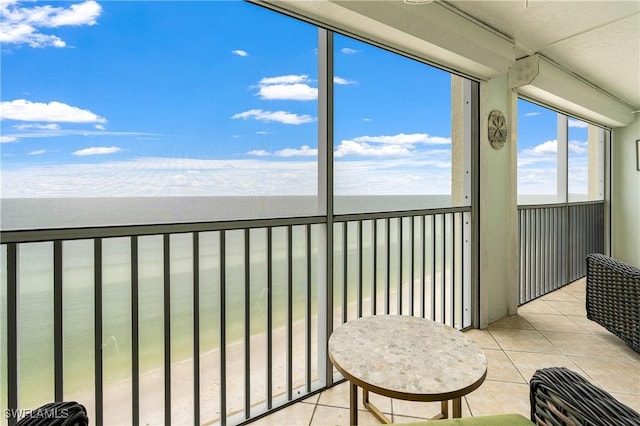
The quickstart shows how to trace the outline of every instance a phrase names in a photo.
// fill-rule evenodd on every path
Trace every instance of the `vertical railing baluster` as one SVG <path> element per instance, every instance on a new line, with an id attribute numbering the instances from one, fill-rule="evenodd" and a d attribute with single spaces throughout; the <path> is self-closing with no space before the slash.
<path id="1" fill-rule="evenodd" d="M 102 271 L 103 264 L 102 249 L 102 239 L 97 237 L 94 241 L 94 354 L 95 394 L 95 424 L 99 426 L 103 425 L 103 378 L 102 325 L 103 316 L 102 295 L 102 286 L 103 282 Z"/>
<path id="2" fill-rule="evenodd" d="M 132 351 L 131 355 L 132 371 L 132 425 L 136 426 L 139 425 L 139 392 L 140 388 L 139 365 L 139 265 L 138 236 L 132 236 L 130 240 L 131 272 L 131 325 Z"/>
<path id="3" fill-rule="evenodd" d="M 244 342 L 245 346 L 244 357 L 244 411 L 245 419 L 249 419 L 251 410 L 251 355 L 251 303 L 250 299 L 251 269 L 250 246 L 251 242 L 250 235 L 250 228 L 244 229 L 244 264 L 245 276 L 244 285 Z"/>
<path id="4" fill-rule="evenodd" d="M 436 319 L 436 250 L 437 245 L 436 230 L 436 219 L 439 215 L 432 215 L 432 231 L 431 235 L 432 245 L 432 252 L 431 275 L 431 283 L 432 287 L 431 291 L 432 299 L 432 312 L 431 319 L 434 320 Z"/>
<path id="5" fill-rule="evenodd" d="M 220 407 L 219 411 L 220 415 L 220 426 L 226 426 L 227 418 L 226 371 L 226 292 L 226 231 L 221 229 L 219 239 L 220 265 L 219 272 L 220 270 L 219 307 L 219 324 L 220 366 L 220 382 L 219 386 L 220 392 Z"/>
<path id="6" fill-rule="evenodd" d="M 6 295 L 7 299 L 7 346 L 6 350 L 7 360 L 7 408 L 11 414 L 8 419 L 8 426 L 15 426 L 19 417 L 13 414 L 17 412 L 19 400 L 18 375 L 19 342 L 18 335 L 19 288 L 18 287 L 18 245 L 15 243 L 7 243 L 7 291 Z"/>
<path id="7" fill-rule="evenodd" d="M 426 270 L 426 215 L 420 215 L 421 229 L 421 242 L 420 283 L 420 290 L 421 288 L 420 297 L 420 316 L 425 319 L 426 313 L 426 276 L 425 278 Z"/>
<path id="8" fill-rule="evenodd" d="M 357 223 L 357 318 L 362 317 L 363 301 L 363 231 L 363 225 L 362 220 L 358 220 Z"/>
<path id="9" fill-rule="evenodd" d="M 272 330 L 273 324 L 272 312 L 273 306 L 272 302 L 273 288 L 273 258 L 272 227 L 267 227 L 267 291 L 266 298 L 267 302 L 266 313 L 267 317 L 266 324 L 267 339 L 266 358 L 266 395 L 267 409 L 271 409 L 273 406 L 272 396 L 273 392 L 273 340 Z"/>
<path id="10" fill-rule="evenodd" d="M 398 315 L 403 315 L 403 292 L 404 288 L 403 263 L 403 218 L 400 216 L 397 220 L 397 279 L 397 311 Z"/>
<path id="11" fill-rule="evenodd" d="M 447 273 L 446 264 L 447 245 L 446 242 L 446 223 L 448 214 L 441 214 L 441 245 L 442 243 L 441 252 L 441 316 L 441 322 L 446 324 L 446 271 Z"/>
<path id="12" fill-rule="evenodd" d="M 457 282 L 456 279 L 457 272 L 456 257 L 456 231 L 455 233 L 456 225 L 456 217 L 460 217 L 459 213 L 452 214 L 451 233 L 452 256 L 451 257 L 451 301 L 450 305 L 451 317 L 451 326 L 455 328 L 455 321 L 456 295 L 455 290 Z"/>
<path id="13" fill-rule="evenodd" d="M 373 316 L 377 314 L 377 253 L 377 219 L 372 219 L 372 260 L 371 265 L 372 269 L 371 290 L 371 310 Z"/>
<path id="14" fill-rule="evenodd" d="M 171 275 L 170 234 L 163 234 L 163 284 L 164 328 L 164 407 L 165 425 L 170 426 L 172 422 L 171 398 L 172 396 L 171 383 L 172 379 L 171 372 Z"/>
<path id="15" fill-rule="evenodd" d="M 287 400 L 290 401 L 293 399 L 292 382 L 293 384 L 293 326 L 293 274 L 292 270 L 293 266 L 292 233 L 292 226 L 290 225 L 286 227 L 287 249 L 287 308 L 286 312 L 287 352 L 287 368 L 286 372 L 287 388 Z"/>
<path id="16" fill-rule="evenodd" d="M 55 240 L 53 245 L 54 275 L 54 287 L 53 291 L 54 295 L 54 316 L 53 320 L 54 332 L 54 395 L 55 401 L 63 401 L 64 397 L 64 348 L 63 319 L 63 242 L 60 240 Z"/>
<path id="17" fill-rule="evenodd" d="M 193 232 L 192 237 L 193 268 L 192 272 L 193 278 L 193 365 L 193 397 L 194 403 L 193 412 L 195 425 L 200 425 L 200 242 L 200 232 Z"/>
<path id="18" fill-rule="evenodd" d="M 343 261 L 342 268 L 342 324 L 346 323 L 348 318 L 348 222 L 342 222 L 342 257 Z"/>
<path id="19" fill-rule="evenodd" d="M 305 340 L 306 350 L 305 357 L 306 379 L 306 388 L 307 392 L 311 392 L 311 382 L 312 380 L 311 371 L 312 337 L 311 339 L 312 326 L 311 321 L 312 323 L 312 276 L 311 235 L 311 224 L 305 225 L 306 259 L 306 323 Z"/>
<path id="20" fill-rule="evenodd" d="M 390 313 L 390 265 L 391 258 L 390 235 L 390 219 L 386 217 L 385 222 L 385 247 L 386 249 L 385 254 L 386 254 L 385 265 L 385 315 Z"/>
<path id="21" fill-rule="evenodd" d="M 541 210 L 542 216 L 542 242 L 541 246 L 542 250 L 542 262 L 541 262 L 543 269 L 543 284 L 545 293 L 549 292 L 552 287 L 550 287 L 548 277 L 547 275 L 548 271 L 548 245 L 549 237 L 548 208 L 546 207 Z"/>
<path id="22" fill-rule="evenodd" d="M 414 228 L 415 216 L 409 216 L 410 223 L 410 228 L 409 226 L 410 236 L 409 240 L 410 242 L 410 252 L 409 256 L 410 260 L 410 275 L 409 277 L 410 289 L 409 295 L 410 301 L 409 300 L 410 309 L 409 315 L 414 316 L 414 305 L 415 301 L 414 286 L 414 268 L 415 262 L 414 247 L 415 241 Z"/>

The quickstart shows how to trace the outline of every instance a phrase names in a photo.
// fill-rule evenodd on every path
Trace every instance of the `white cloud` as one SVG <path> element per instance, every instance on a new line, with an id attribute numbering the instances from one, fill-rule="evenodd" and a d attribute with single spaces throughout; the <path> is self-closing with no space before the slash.
<path id="1" fill-rule="evenodd" d="M 450 137 L 442 137 L 434 136 L 424 133 L 419 133 L 407 134 L 401 133 L 394 135 L 368 136 L 355 137 L 353 140 L 357 142 L 369 142 L 386 144 L 401 145 L 425 144 L 434 145 L 444 145 L 452 143 Z"/>
<path id="2" fill-rule="evenodd" d="M 140 136 L 136 139 L 145 140 L 156 140 L 159 138 L 150 136 L 158 136 L 158 134 L 138 132 L 125 132 L 127 131 L 120 132 L 97 130 L 73 129 L 60 129 L 34 129 L 29 132 L 18 132 L 10 135 L 21 139 L 26 138 L 43 138 L 67 136 L 116 136 L 120 137 L 125 136 Z"/>
<path id="3" fill-rule="evenodd" d="M 339 158 L 352 155 L 357 156 L 380 157 L 393 157 L 410 156 L 411 152 L 408 146 L 396 145 L 371 145 L 363 142 L 359 142 L 352 140 L 343 140 L 335 151 L 334 153 L 334 157 Z"/>
<path id="4" fill-rule="evenodd" d="M 341 51 L 341 53 L 348 55 L 353 55 L 359 52 L 360 51 L 350 48 L 343 48 L 339 51 Z"/>
<path id="5" fill-rule="evenodd" d="M 248 155 L 257 156 L 261 157 L 268 156 L 271 154 L 265 150 L 252 150 L 247 152 Z"/>
<path id="6" fill-rule="evenodd" d="M 106 129 L 105 126 L 101 125 L 102 124 L 98 124 L 94 126 L 96 129 L 100 130 L 104 130 Z"/>
<path id="7" fill-rule="evenodd" d="M 37 150 L 29 152 L 28 155 L 32 156 L 45 154 L 48 151 L 44 149 L 39 149 L 41 150 Z"/>
<path id="8" fill-rule="evenodd" d="M 402 157 L 411 156 L 418 153 L 417 145 L 447 145 L 451 144 L 451 139 L 447 137 L 432 136 L 425 133 L 418 133 L 410 134 L 400 133 L 395 135 L 361 136 L 348 140 L 342 140 L 333 155 L 338 158 L 349 156 L 394 157 Z M 449 151 L 440 150 L 448 155 L 450 155 Z M 432 154 L 437 151 L 431 151 Z"/>
<path id="9" fill-rule="evenodd" d="M 533 155 L 540 155 L 557 154 L 557 140 L 549 140 L 530 148 L 523 151 L 524 154 Z"/>
<path id="10" fill-rule="evenodd" d="M 588 143 L 589 142 L 583 141 L 572 140 L 568 142 L 568 150 L 570 153 L 579 154 L 583 154 L 587 152 L 588 150 Z"/>
<path id="11" fill-rule="evenodd" d="M 530 113 L 525 113 L 524 116 L 526 117 L 530 117 L 537 116 L 543 114 L 540 112 L 528 112 Z"/>
<path id="12" fill-rule="evenodd" d="M 317 193 L 317 163 L 315 159 L 294 161 L 278 159 L 274 157 L 257 157 L 249 159 L 210 160 L 179 158 L 142 158 L 126 161 L 110 161 L 88 164 L 59 164 L 49 167 L 38 165 L 4 170 L 1 190 L 4 197 L 113 197 L 188 196 L 261 195 L 312 195 Z M 439 168 L 428 167 L 431 163 L 415 156 L 405 158 L 371 159 L 352 161 L 342 160 L 336 163 L 335 171 L 336 195 L 409 194 L 449 194 L 451 185 L 450 170 L 445 167 Z M 244 210 L 241 214 L 253 214 Z M 237 213 L 230 218 L 238 219 Z"/>
<path id="13" fill-rule="evenodd" d="M 268 100 L 294 100 L 303 101 L 316 100 L 318 96 L 318 89 L 314 87 L 310 86 L 311 81 L 307 75 L 286 75 L 282 76 L 262 78 L 258 83 L 258 95 L 261 99 Z"/>
<path id="14" fill-rule="evenodd" d="M 105 123 L 106 119 L 97 115 L 90 111 L 55 101 L 47 103 L 33 102 L 23 99 L 17 99 L 18 100 L 0 102 L 0 119 L 7 119 L 21 121 L 67 122 L 82 123 Z"/>
<path id="15" fill-rule="evenodd" d="M 53 123 L 51 124 L 17 124 L 13 126 L 15 128 L 19 130 L 35 129 L 44 130 L 57 130 L 61 127 L 57 124 Z"/>
<path id="16" fill-rule="evenodd" d="M 283 75 L 285 76 L 270 77 L 266 77 L 261 79 L 258 84 L 261 85 L 270 85 L 291 84 L 304 83 L 309 81 L 308 75 Z"/>
<path id="17" fill-rule="evenodd" d="M 580 120 L 574 119 L 568 119 L 568 127 L 571 128 L 588 128 L 588 123 L 585 122 Z"/>
<path id="18" fill-rule="evenodd" d="M 121 147 L 112 146 L 110 147 L 92 147 L 79 150 L 72 153 L 72 155 L 81 156 L 104 155 L 116 153 L 122 151 Z"/>
<path id="19" fill-rule="evenodd" d="M 0 143 L 11 143 L 16 142 L 18 141 L 18 137 L 12 136 L 0 136 Z"/>
<path id="20" fill-rule="evenodd" d="M 356 81 L 348 80 L 344 78 L 338 76 L 334 76 L 334 83 L 340 85 L 350 85 L 357 84 L 357 82 Z"/>
<path id="21" fill-rule="evenodd" d="M 94 25 L 102 12 L 102 8 L 95 0 L 88 0 L 82 3 L 73 4 L 67 8 L 47 5 L 42 6 L 26 7 L 21 6 L 18 1 L 4 1 L 0 2 L 0 43 L 20 45 L 25 44 L 35 48 L 50 47 L 65 47 L 67 43 L 56 35 L 41 33 L 40 28 L 56 28 L 64 26 L 71 26 Z"/>
<path id="22" fill-rule="evenodd" d="M 248 53 L 246 51 L 242 50 L 234 50 L 231 52 L 235 55 L 239 56 L 244 57 L 248 56 Z"/>
<path id="23" fill-rule="evenodd" d="M 254 109 L 233 115 L 231 119 L 245 119 L 252 118 L 259 121 L 272 122 L 278 122 L 284 124 L 289 124 L 296 125 L 313 122 L 314 120 L 311 116 L 304 114 L 305 115 L 300 115 L 284 111 L 266 111 L 259 109 Z"/>
<path id="24" fill-rule="evenodd" d="M 548 140 L 529 149 L 524 149 L 520 155 L 525 157 L 530 156 L 555 156 L 558 151 L 558 145 L 557 140 Z M 587 142 L 572 140 L 568 142 L 567 148 L 570 153 L 577 154 L 583 154 L 587 152 Z"/>
<path id="25" fill-rule="evenodd" d="M 260 98 L 266 100 L 289 100 L 308 101 L 317 99 L 318 95 L 318 89 L 305 84 L 278 84 L 276 85 L 261 86 L 258 93 Z"/>
<path id="26" fill-rule="evenodd" d="M 286 148 L 275 152 L 276 157 L 286 157 L 309 156 L 317 156 L 319 150 L 309 147 L 308 145 L 304 145 L 298 149 L 290 148 Z"/>

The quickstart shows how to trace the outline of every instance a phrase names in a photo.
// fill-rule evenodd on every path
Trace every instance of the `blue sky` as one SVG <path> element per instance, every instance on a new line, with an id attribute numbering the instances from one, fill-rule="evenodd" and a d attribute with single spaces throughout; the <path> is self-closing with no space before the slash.
<path id="1" fill-rule="evenodd" d="M 317 190 L 318 73 L 317 28 L 241 1 L 146 2 L 138 1 L 19 2 L 3 0 L 0 5 L 1 31 L 1 130 L 2 197 L 14 197 L 315 194 Z M 341 36 L 335 36 L 335 121 L 336 193 L 341 194 L 446 194 L 450 192 L 451 133 L 450 74 Z M 547 111 L 534 105 L 522 123 L 520 151 L 534 181 L 549 174 L 538 171 L 548 167 L 556 128 L 548 129 Z"/>

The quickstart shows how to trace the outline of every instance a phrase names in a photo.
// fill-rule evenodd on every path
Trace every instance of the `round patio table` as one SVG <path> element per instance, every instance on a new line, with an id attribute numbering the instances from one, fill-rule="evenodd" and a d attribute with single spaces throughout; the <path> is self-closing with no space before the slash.
<path id="1" fill-rule="evenodd" d="M 363 388 L 363 405 L 383 423 L 390 423 L 389 419 L 369 401 L 369 392 L 397 399 L 416 401 L 441 401 L 441 413 L 433 418 L 448 418 L 448 401 L 452 399 L 452 417 L 461 418 L 461 397 L 478 388 L 486 378 L 487 364 L 485 354 L 478 345 L 463 333 L 449 326 L 430 320 L 411 316 L 393 315 L 375 315 L 350 321 L 335 329 L 329 340 L 329 357 L 335 367 L 350 383 L 350 424 L 357 425 L 357 387 Z"/>

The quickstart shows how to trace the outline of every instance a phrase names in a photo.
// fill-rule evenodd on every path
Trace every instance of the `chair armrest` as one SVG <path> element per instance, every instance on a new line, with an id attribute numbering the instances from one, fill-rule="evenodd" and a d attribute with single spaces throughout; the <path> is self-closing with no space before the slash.
<path id="1" fill-rule="evenodd" d="M 530 384 L 531 421 L 539 425 L 562 426 L 590 425 L 599 426 L 615 425 L 620 426 L 636 426 L 640 424 L 640 414 L 620 402 L 607 392 L 585 380 L 582 376 L 564 367 L 554 367 L 537 370 L 532 377 Z"/>

